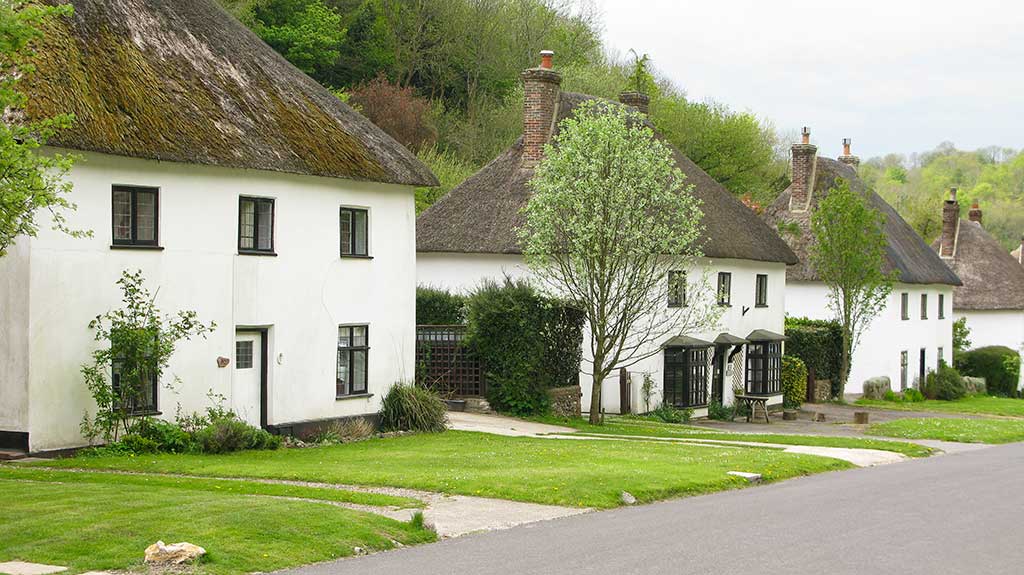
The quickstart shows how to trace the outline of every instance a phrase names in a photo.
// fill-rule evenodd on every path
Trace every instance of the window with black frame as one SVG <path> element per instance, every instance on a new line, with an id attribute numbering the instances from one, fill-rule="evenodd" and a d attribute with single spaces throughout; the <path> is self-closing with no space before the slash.
<path id="1" fill-rule="evenodd" d="M 156 365 L 141 366 L 138 370 L 129 369 L 122 360 L 114 360 L 111 366 L 111 375 L 112 387 L 115 398 L 122 398 L 122 393 L 125 401 L 124 410 L 131 415 L 157 414 L 158 408 L 157 402 L 158 396 L 158 370 Z M 136 378 L 140 382 L 138 389 L 123 391 L 122 386 L 124 377 Z"/>
<path id="2" fill-rule="evenodd" d="M 681 408 L 691 407 L 702 407 L 707 405 L 709 348 L 666 348 L 664 352 L 664 401 L 670 405 Z"/>
<path id="3" fill-rule="evenodd" d="M 720 272 L 718 275 L 718 286 L 717 290 L 718 296 L 718 305 L 725 306 L 731 306 L 731 272 Z"/>
<path id="4" fill-rule="evenodd" d="M 747 357 L 746 392 L 751 395 L 773 395 L 781 392 L 781 368 L 782 346 L 781 342 L 760 342 L 748 344 Z"/>
<path id="5" fill-rule="evenodd" d="M 239 202 L 239 214 L 238 247 L 240 253 L 257 254 L 274 254 L 274 200 L 270 198 L 240 197 Z"/>
<path id="6" fill-rule="evenodd" d="M 768 276 L 765 274 L 756 274 L 755 303 L 755 307 L 767 307 Z"/>
<path id="7" fill-rule="evenodd" d="M 368 326 L 364 325 L 340 326 L 339 330 L 337 351 L 336 388 L 336 398 L 342 398 L 354 395 L 366 394 L 368 387 Z"/>
<path id="8" fill-rule="evenodd" d="M 342 207 L 340 211 L 340 251 L 342 257 L 368 257 L 368 210 Z"/>
<path id="9" fill-rule="evenodd" d="M 668 271 L 668 292 L 667 305 L 671 308 L 685 307 L 687 304 L 686 293 L 687 281 L 685 272 L 681 271 Z"/>
<path id="10" fill-rule="evenodd" d="M 126 246 L 143 246 L 156 247 L 158 243 L 158 188 L 127 186 L 112 186 L 112 243 L 113 247 Z"/>

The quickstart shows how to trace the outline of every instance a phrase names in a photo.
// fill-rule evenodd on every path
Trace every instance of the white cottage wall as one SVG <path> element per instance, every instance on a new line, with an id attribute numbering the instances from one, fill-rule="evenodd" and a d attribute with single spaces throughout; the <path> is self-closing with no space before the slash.
<path id="1" fill-rule="evenodd" d="M 234 364 L 218 369 L 217 357 L 233 358 L 236 327 L 268 328 L 268 423 L 272 425 L 377 412 L 382 396 L 395 381 L 412 378 L 414 361 L 415 268 L 414 199 L 409 187 L 266 172 L 177 164 L 86 153 L 70 175 L 78 210 L 71 218 L 74 227 L 93 229 L 92 239 L 76 239 L 45 229 L 31 243 L 31 267 L 29 415 L 32 451 L 81 445 L 78 423 L 91 403 L 78 371 L 96 345 L 86 324 L 95 316 L 120 305 L 116 281 L 123 270 L 141 269 L 162 310 L 194 309 L 204 321 L 215 321 L 219 327 L 208 339 L 181 342 L 162 383 L 181 378 L 175 389 L 160 388 L 158 406 L 165 418 L 172 418 L 179 404 L 184 412 L 200 411 L 209 405 L 208 392 L 224 395 L 230 408 Z M 159 187 L 159 250 L 111 249 L 111 185 L 124 184 Z M 369 396 L 335 400 L 335 378 L 338 325 L 369 324 Z M 275 198 L 275 256 L 239 255 L 237 248 L 239 195 Z M 339 207 L 368 207 L 370 258 L 340 258 Z"/>
<path id="2" fill-rule="evenodd" d="M 862 335 L 854 353 L 849 381 L 845 391 L 850 394 L 863 393 L 863 383 L 871 377 L 888 376 L 895 391 L 900 390 L 902 373 L 902 352 L 907 352 L 907 386 L 913 386 L 919 375 L 921 353 L 924 349 L 925 371 L 937 368 L 940 350 L 947 363 L 952 358 L 953 286 L 906 284 L 898 284 L 894 286 L 886 307 Z M 786 296 L 786 310 L 789 316 L 816 319 L 833 319 L 835 314 L 829 309 L 828 289 L 821 282 L 788 282 Z M 927 320 L 921 317 L 921 294 L 928 295 Z M 905 292 L 908 298 L 908 319 L 902 319 L 901 300 Z M 943 294 L 944 318 L 939 317 L 939 294 Z"/>
<path id="3" fill-rule="evenodd" d="M 30 263 L 28 238 L 21 238 L 8 248 L 7 255 L 0 259 L 0 432 L 28 433 L 29 363 L 28 315 L 30 296 L 29 283 Z"/>

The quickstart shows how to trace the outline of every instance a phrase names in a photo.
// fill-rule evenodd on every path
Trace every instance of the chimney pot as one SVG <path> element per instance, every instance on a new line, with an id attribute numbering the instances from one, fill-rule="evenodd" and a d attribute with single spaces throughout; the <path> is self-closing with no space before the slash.
<path id="1" fill-rule="evenodd" d="M 957 199 L 957 188 L 954 187 L 950 189 L 950 199 L 945 202 L 942 209 L 942 226 L 940 239 L 939 256 L 945 258 L 952 258 L 955 254 L 955 245 L 960 215 L 960 209 Z"/>
<path id="2" fill-rule="evenodd" d="M 801 132 L 802 136 L 802 144 L 810 144 L 810 127 L 803 127 Z"/>
<path id="3" fill-rule="evenodd" d="M 977 201 L 974 201 L 970 210 L 968 214 L 969 220 L 973 222 L 977 222 L 979 225 L 982 224 L 982 218 L 983 214 L 981 210 Z"/>
<path id="4" fill-rule="evenodd" d="M 856 170 L 858 168 L 860 161 L 859 157 L 852 155 L 851 148 L 852 141 L 849 137 L 842 140 L 843 148 L 843 154 L 837 159 L 841 162 L 852 167 Z"/>
<path id="5" fill-rule="evenodd" d="M 851 152 L 851 146 L 852 142 L 850 138 L 844 138 L 842 142 L 844 151 L 844 155 L 850 156 Z"/>
<path id="6" fill-rule="evenodd" d="M 561 75 L 552 68 L 553 51 L 545 50 L 540 53 L 542 58 L 540 67 L 524 70 L 521 75 L 524 91 L 524 115 L 522 164 L 526 168 L 533 168 L 539 163 L 543 155 L 543 149 L 550 137 L 553 127 L 560 90 Z"/>

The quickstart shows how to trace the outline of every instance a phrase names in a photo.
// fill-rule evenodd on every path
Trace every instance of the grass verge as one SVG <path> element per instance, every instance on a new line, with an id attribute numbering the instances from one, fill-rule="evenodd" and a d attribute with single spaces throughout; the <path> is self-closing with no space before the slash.
<path id="1" fill-rule="evenodd" d="M 435 535 L 417 525 L 325 504 L 164 486 L 82 481 L 76 474 L 75 483 L 13 478 L 6 472 L 0 482 L 5 501 L 0 507 L 0 556 L 7 560 L 22 560 L 70 567 L 72 571 L 133 569 L 141 565 L 144 548 L 158 540 L 169 542 L 189 541 L 205 548 L 209 554 L 193 569 L 199 572 L 228 575 L 270 571 L 352 555 L 356 546 L 369 550 L 391 549 L 396 541 L 406 545 L 435 541 Z"/>
<path id="2" fill-rule="evenodd" d="M 928 400 L 917 402 L 894 402 L 881 400 L 859 399 L 855 403 L 862 406 L 884 409 L 904 411 L 932 411 L 936 412 L 1002 416 L 1007 417 L 1024 417 L 1024 399 L 1020 399 L 986 396 L 971 396 L 952 401 Z"/>
<path id="3" fill-rule="evenodd" d="M 911 457 L 927 457 L 933 453 L 933 449 L 913 443 L 851 437 L 774 434 L 766 433 L 741 433 L 717 431 L 699 427 L 675 424 L 630 417 L 617 417 L 609 416 L 603 425 L 593 425 L 584 419 L 549 417 L 536 419 L 544 423 L 571 427 L 589 435 L 622 435 L 749 442 L 829 447 L 873 449 L 896 452 Z"/>
<path id="4" fill-rule="evenodd" d="M 331 502 L 349 503 L 370 506 L 385 506 L 401 508 L 422 508 L 426 505 L 418 499 L 332 488 L 233 480 L 198 478 L 148 474 L 118 474 L 106 472 L 87 472 L 24 468 L 8 465 L 0 467 L 0 479 L 16 479 L 57 483 L 91 483 L 129 485 L 151 488 L 163 488 L 213 492 L 223 494 L 254 495 L 299 498 Z"/>
<path id="5" fill-rule="evenodd" d="M 442 434 L 421 434 L 316 448 L 241 452 L 227 455 L 167 454 L 132 457 L 96 457 L 68 459 L 45 463 L 64 467 L 186 474 L 216 477 L 242 477 L 302 480 L 343 484 L 384 485 L 566 506 L 609 508 L 620 505 L 620 492 L 627 491 L 643 502 L 745 486 L 745 480 L 727 475 L 728 470 L 760 473 L 767 481 L 851 467 L 841 460 L 767 450 L 679 444 L 644 443 L 642 448 L 632 441 L 589 441 L 507 437 L 467 432 L 450 431 Z"/>
<path id="6" fill-rule="evenodd" d="M 867 433 L 874 435 L 912 439 L 929 439 L 956 442 L 998 444 L 1024 441 L 1024 420 L 998 419 L 960 419 L 938 418 L 910 418 L 869 425 Z"/>

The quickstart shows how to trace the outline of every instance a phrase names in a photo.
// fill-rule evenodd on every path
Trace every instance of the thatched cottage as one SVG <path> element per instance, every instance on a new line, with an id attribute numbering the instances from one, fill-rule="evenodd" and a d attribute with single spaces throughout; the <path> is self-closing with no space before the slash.
<path id="1" fill-rule="evenodd" d="M 853 357 L 847 393 L 861 393 L 864 381 L 872 377 L 887 376 L 895 390 L 907 388 L 937 366 L 940 359 L 948 361 L 952 358 L 952 332 L 954 287 L 961 285 L 959 279 L 889 204 L 867 187 L 857 174 L 858 158 L 850 153 L 849 140 L 844 141 L 845 153 L 836 160 L 817 156 L 817 147 L 810 143 L 810 131 L 804 127 L 803 142 L 792 145 L 792 183 L 764 213 L 766 221 L 780 231 L 802 262 L 790 267 L 787 274 L 786 310 L 791 316 L 818 319 L 832 319 L 836 316 L 830 308 L 828 289 L 820 279 L 808 256 L 813 238 L 810 229 L 810 217 L 817 205 L 841 179 L 849 183 L 850 189 L 863 195 L 872 207 L 884 216 L 884 231 L 888 244 L 885 255 L 884 270 L 896 273 L 897 279 L 886 307 L 862 335 Z"/>
<path id="2" fill-rule="evenodd" d="M 771 395 L 770 403 L 780 403 L 779 371 L 784 325 L 785 267 L 798 261 L 784 241 L 743 204 L 679 151 L 674 149 L 674 159 L 703 205 L 705 231 L 701 267 L 708 269 L 712 283 L 717 282 L 724 313 L 718 329 L 712 332 L 681 334 L 664 343 L 660 353 L 630 368 L 630 392 L 622 397 L 618 374 L 606 382 L 602 392 L 604 407 L 610 413 L 621 412 L 628 402 L 632 411 L 644 411 L 640 389 L 644 374 L 652 375 L 658 388 L 650 408 L 665 400 L 679 407 L 691 407 L 701 416 L 711 399 L 732 403 L 734 388 L 753 394 Z M 560 90 L 561 75 L 550 67 L 550 53 L 539 68 L 525 70 L 522 75 L 525 93 L 524 134 L 520 140 L 422 214 L 417 221 L 417 274 L 419 283 L 463 292 L 473 289 L 484 278 L 528 276 L 516 233 L 523 221 L 521 213 L 531 194 L 528 183 L 543 153 L 543 146 L 556 132 L 560 121 L 572 115 L 577 106 L 594 97 Z M 626 93 L 621 101 L 646 114 L 648 99 L 639 93 Z M 582 376 L 584 410 L 589 408 L 591 377 Z M 682 298 L 669 298 L 665 306 L 684 305 Z M 585 357 L 582 372 L 590 371 Z"/>
<path id="3" fill-rule="evenodd" d="M 970 339 L 973 347 L 999 345 L 1019 350 L 1024 349 L 1024 268 L 1017 257 L 1007 252 L 1000 243 L 983 228 L 983 213 L 976 202 L 968 212 L 968 220 L 960 219 L 961 211 L 955 187 L 943 205 L 941 237 L 932 245 L 934 249 L 961 279 L 962 285 L 954 289 L 953 313 L 956 319 L 966 318 L 967 327 L 971 330 Z"/>
<path id="4" fill-rule="evenodd" d="M 78 423 L 94 406 L 78 371 L 96 345 L 88 326 L 90 319 L 121 304 L 116 282 L 123 270 L 142 270 L 164 311 L 189 309 L 219 326 L 208 339 L 181 343 L 162 381 L 155 381 L 137 411 L 173 418 L 176 410 L 201 411 L 209 405 L 208 392 L 226 397 L 226 406 L 254 425 L 286 430 L 307 422 L 375 413 L 389 386 L 413 373 L 415 290 L 414 186 L 436 184 L 434 176 L 415 156 L 292 65 L 211 0 L 72 0 L 75 14 L 52 25 L 38 49 L 38 72 L 26 82 L 30 117 L 69 112 L 78 117 L 73 129 L 57 134 L 50 145 L 81 155 L 70 175 L 77 210 L 69 223 L 94 232 L 92 239 L 73 239 L 42 226 L 38 238 L 22 238 L 0 265 L 0 441 L 33 452 L 83 445 Z M 174 392 L 164 386 L 176 376 L 182 380 Z"/>

